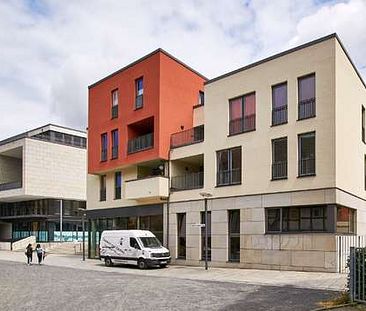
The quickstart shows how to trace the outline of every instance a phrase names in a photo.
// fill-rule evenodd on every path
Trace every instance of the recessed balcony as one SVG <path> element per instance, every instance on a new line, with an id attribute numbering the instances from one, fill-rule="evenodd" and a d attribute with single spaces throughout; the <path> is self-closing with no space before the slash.
<path id="1" fill-rule="evenodd" d="M 193 144 L 201 142 L 204 140 L 204 127 L 205 126 L 201 125 L 200 126 L 194 127 L 190 129 L 175 133 L 171 135 L 171 148 L 175 148 Z"/>

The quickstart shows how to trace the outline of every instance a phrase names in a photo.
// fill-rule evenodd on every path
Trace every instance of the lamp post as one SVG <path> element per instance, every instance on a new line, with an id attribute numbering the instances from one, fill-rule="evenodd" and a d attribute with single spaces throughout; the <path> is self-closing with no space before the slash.
<path id="1" fill-rule="evenodd" d="M 205 214 L 205 253 L 205 270 L 208 270 L 208 215 L 207 202 L 209 197 L 212 197 L 212 194 L 204 192 L 200 193 L 200 195 L 204 198 Z"/>

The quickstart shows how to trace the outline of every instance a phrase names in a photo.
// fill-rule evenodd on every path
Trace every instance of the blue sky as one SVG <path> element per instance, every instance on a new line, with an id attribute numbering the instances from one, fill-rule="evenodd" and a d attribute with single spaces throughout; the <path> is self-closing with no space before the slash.
<path id="1" fill-rule="evenodd" d="M 159 47 L 163 48 L 206 76 L 211 78 L 292 47 L 334 32 L 338 33 L 362 75 L 366 77 L 366 0 L 253 0 L 249 1 L 235 0 L 189 0 L 181 1 L 159 0 L 135 0 L 131 1 L 109 0 L 77 0 L 73 1 L 57 0 L 9 0 L 0 2 L 0 64 L 0 139 L 50 122 L 85 130 L 87 113 L 87 86 L 101 78 Z"/>

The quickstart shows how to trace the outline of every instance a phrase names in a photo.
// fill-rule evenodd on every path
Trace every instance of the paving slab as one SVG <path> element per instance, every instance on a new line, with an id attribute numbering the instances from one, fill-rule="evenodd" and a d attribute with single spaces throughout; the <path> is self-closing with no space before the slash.
<path id="1" fill-rule="evenodd" d="M 243 283 L 272 286 L 284 286 L 289 287 L 341 291 L 345 289 L 346 281 L 346 275 L 334 273 L 283 271 L 271 270 L 238 269 L 230 268 L 210 268 L 206 271 L 203 267 L 196 267 L 171 265 L 166 268 L 140 270 L 134 267 L 122 266 L 106 267 L 102 261 L 94 259 L 86 259 L 84 262 L 80 256 L 56 254 L 51 253 L 46 258 L 44 264 L 50 266 L 61 267 L 114 273 L 129 274 L 143 276 L 148 276 L 165 277 L 181 279 L 223 282 L 239 283 Z M 0 260 L 20 262 L 25 262 L 26 258 L 23 252 L 0 251 Z M 36 260 L 36 255 L 33 259 Z"/>

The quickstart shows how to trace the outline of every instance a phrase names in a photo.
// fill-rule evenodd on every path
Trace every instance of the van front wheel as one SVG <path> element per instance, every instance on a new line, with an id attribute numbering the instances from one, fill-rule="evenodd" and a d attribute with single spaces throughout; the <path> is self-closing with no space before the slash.
<path id="1" fill-rule="evenodd" d="M 110 267 L 113 265 L 112 260 L 108 257 L 106 258 L 105 259 L 105 266 Z"/>
<path id="2" fill-rule="evenodd" d="M 146 263 L 144 259 L 139 259 L 138 262 L 138 268 L 141 269 L 145 269 L 146 267 Z"/>

